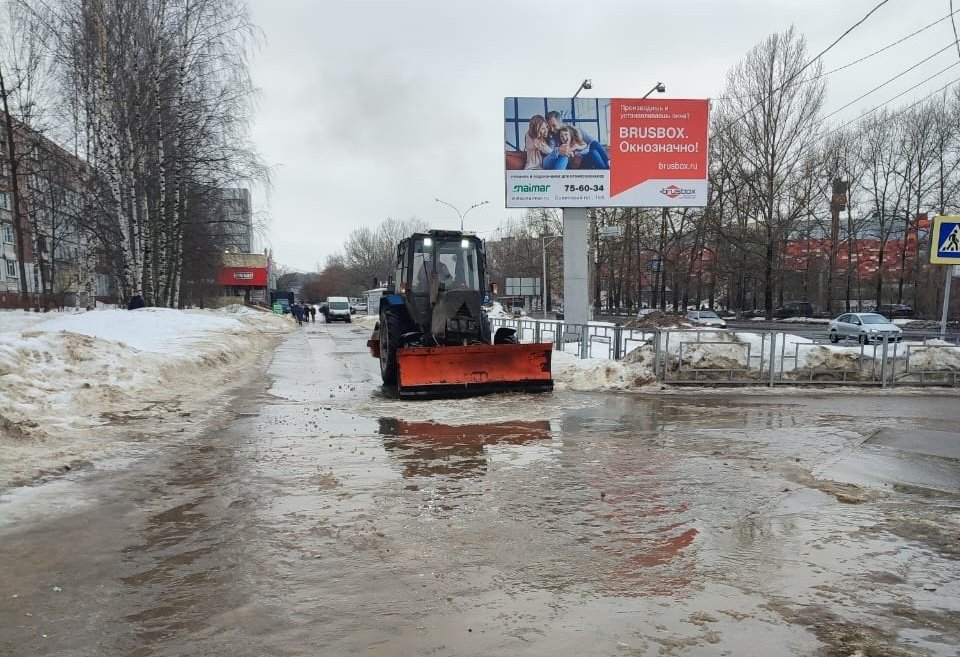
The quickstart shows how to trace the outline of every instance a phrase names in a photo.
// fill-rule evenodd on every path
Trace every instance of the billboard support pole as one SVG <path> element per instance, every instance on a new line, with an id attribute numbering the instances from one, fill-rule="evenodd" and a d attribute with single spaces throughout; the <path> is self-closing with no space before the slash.
<path id="1" fill-rule="evenodd" d="M 569 326 L 571 331 L 579 330 L 579 326 L 584 326 L 589 322 L 588 277 L 588 217 L 586 208 L 564 208 L 562 212 L 564 269 L 564 322 Z"/>

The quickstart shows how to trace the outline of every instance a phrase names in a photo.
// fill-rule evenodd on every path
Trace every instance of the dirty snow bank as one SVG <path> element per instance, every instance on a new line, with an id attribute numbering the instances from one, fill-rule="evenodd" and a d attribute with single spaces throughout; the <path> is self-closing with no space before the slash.
<path id="1" fill-rule="evenodd" d="M 114 442 L 120 432 L 106 426 L 116 422 L 126 436 L 169 429 L 184 432 L 190 423 L 186 418 L 208 417 L 219 409 L 209 408 L 212 400 L 251 373 L 263 354 L 270 352 L 278 336 L 294 327 L 290 319 L 235 305 L 219 311 L 182 311 L 157 308 L 40 314 L 18 311 L 0 312 L 0 490 L 37 475 L 38 468 L 59 466 L 90 455 Z"/>
<path id="2" fill-rule="evenodd" d="M 731 370 L 752 370 L 755 377 L 762 376 L 759 368 L 762 362 L 765 374 L 769 369 L 771 342 L 762 335 L 748 332 L 719 330 L 693 330 L 684 332 L 672 332 L 667 340 L 661 333 L 659 348 L 669 373 L 684 369 L 697 369 L 709 375 L 709 370 L 716 370 L 718 378 Z M 874 377 L 873 369 L 879 371 L 880 348 L 821 344 L 803 337 L 786 333 L 777 335 L 775 369 L 784 379 L 833 378 L 854 380 Z M 574 354 L 555 351 L 553 355 L 553 371 L 556 388 L 589 391 L 651 389 L 657 383 L 654 371 L 655 337 L 652 333 L 650 339 L 631 351 L 620 361 L 588 358 L 580 359 Z M 960 347 L 938 340 L 928 340 L 926 344 L 902 343 L 898 345 L 895 357 L 892 345 L 888 353 L 888 362 L 899 378 L 921 371 L 947 374 L 960 371 Z"/>

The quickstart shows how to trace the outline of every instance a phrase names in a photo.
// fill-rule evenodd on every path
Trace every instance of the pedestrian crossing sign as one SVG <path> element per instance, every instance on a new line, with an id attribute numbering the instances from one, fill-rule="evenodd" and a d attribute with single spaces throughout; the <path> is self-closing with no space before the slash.
<path id="1" fill-rule="evenodd" d="M 931 254 L 930 263 L 935 264 L 949 264 L 956 265 L 960 264 L 960 216 L 936 216 L 933 220 L 931 235 Z"/>

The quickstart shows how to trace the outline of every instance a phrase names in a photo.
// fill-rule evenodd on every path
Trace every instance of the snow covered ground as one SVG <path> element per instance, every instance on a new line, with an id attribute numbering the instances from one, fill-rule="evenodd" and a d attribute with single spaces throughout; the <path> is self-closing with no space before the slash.
<path id="1" fill-rule="evenodd" d="M 119 441 L 192 433 L 225 417 L 231 388 L 259 375 L 279 338 L 296 327 L 290 316 L 280 316 L 236 306 L 220 311 L 181 311 L 155 308 L 64 313 L 0 312 L 0 491 L 88 457 L 106 452 Z M 636 347 L 620 361 L 581 359 L 568 353 L 554 351 L 553 369 L 556 388 L 587 391 L 660 389 L 654 373 L 654 345 L 647 343 Z M 674 360 L 702 367 L 741 368 L 769 346 L 758 334 L 740 331 L 700 331 L 701 344 L 686 342 L 681 348 L 678 336 L 660 348 Z M 783 368 L 835 367 L 861 359 L 860 347 L 816 344 L 805 338 L 785 333 L 785 351 L 796 356 L 783 361 Z M 960 371 L 960 347 L 914 352 L 913 359 L 926 367 Z M 372 328 L 375 316 L 356 316 L 354 320 Z"/>
<path id="2" fill-rule="evenodd" d="M 64 313 L 0 312 L 0 491 L 14 483 L 38 476 L 44 468 L 65 466 L 92 453 L 109 448 L 118 438 L 187 431 L 185 425 L 211 421 L 224 413 L 228 389 L 256 374 L 281 335 L 295 327 L 291 319 L 234 305 L 221 311 L 183 311 L 155 308 Z"/>

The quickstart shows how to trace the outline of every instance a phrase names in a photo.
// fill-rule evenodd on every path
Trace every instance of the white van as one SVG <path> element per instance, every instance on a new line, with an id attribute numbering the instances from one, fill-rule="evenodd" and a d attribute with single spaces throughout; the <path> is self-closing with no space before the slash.
<path id="1" fill-rule="evenodd" d="M 351 322 L 350 300 L 346 297 L 327 297 L 327 309 L 326 322 L 340 321 Z"/>

